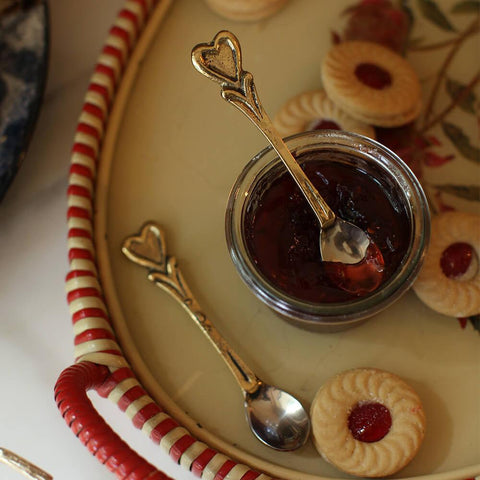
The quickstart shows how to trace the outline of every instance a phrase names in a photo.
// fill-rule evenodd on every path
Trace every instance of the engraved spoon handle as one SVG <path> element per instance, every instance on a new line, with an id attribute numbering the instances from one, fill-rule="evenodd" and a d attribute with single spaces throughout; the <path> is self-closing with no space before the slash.
<path id="1" fill-rule="evenodd" d="M 237 108 L 251 120 L 267 139 L 281 159 L 299 187 L 316 215 L 323 230 L 334 223 L 335 215 L 306 175 L 272 124 L 259 99 L 254 82 L 253 75 L 242 68 L 241 48 L 237 38 L 230 31 L 220 31 L 211 43 L 197 45 L 192 51 L 192 62 L 195 68 L 206 77 L 220 84 L 222 97 Z"/>
<path id="2" fill-rule="evenodd" d="M 174 256 L 167 255 L 165 245 L 165 237 L 161 228 L 154 223 L 150 222 L 144 225 L 139 235 L 129 237 L 123 242 L 122 251 L 126 257 L 135 263 L 145 267 L 149 270 L 148 279 L 168 293 L 183 307 L 214 346 L 227 364 L 242 389 L 247 393 L 254 393 L 262 383 L 254 373 L 230 346 L 203 312 L 184 279 Z"/>

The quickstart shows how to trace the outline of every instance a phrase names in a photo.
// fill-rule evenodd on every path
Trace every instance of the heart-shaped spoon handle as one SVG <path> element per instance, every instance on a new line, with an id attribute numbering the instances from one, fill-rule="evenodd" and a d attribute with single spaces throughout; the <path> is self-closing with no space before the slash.
<path id="1" fill-rule="evenodd" d="M 149 270 L 148 279 L 167 292 L 184 308 L 221 355 L 234 375 L 244 392 L 252 394 L 257 390 L 262 383 L 254 373 L 228 344 L 201 309 L 185 281 L 182 274 L 177 265 L 175 257 L 166 254 L 165 236 L 161 228 L 152 221 L 144 225 L 139 234 L 127 238 L 123 243 L 122 251 L 131 261 L 144 267 Z"/>
<path id="2" fill-rule="evenodd" d="M 220 31 L 214 38 L 212 42 L 196 45 L 192 51 L 192 63 L 198 71 L 210 79 L 220 84 L 222 97 L 237 108 L 249 118 L 267 139 L 282 160 L 317 216 L 322 229 L 331 226 L 335 220 L 335 215 L 305 174 L 276 130 L 261 103 L 257 93 L 252 74 L 243 70 L 241 50 L 238 39 L 229 31 Z"/>

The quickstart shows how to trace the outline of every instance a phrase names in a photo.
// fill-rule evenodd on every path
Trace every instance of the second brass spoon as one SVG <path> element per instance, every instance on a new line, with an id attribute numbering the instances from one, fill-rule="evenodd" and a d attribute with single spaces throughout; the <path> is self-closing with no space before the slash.
<path id="1" fill-rule="evenodd" d="M 180 303 L 221 355 L 235 377 L 244 394 L 244 403 L 247 417 L 251 430 L 262 443 L 276 450 L 289 451 L 297 449 L 305 444 L 310 432 L 310 418 L 300 402 L 290 394 L 277 387 L 263 383 L 228 344 L 202 311 L 187 285 L 178 267 L 174 257 L 167 255 L 164 234 L 159 226 L 151 222 L 144 225 L 139 234 L 127 238 L 123 243 L 122 251 L 131 261 L 148 269 L 148 279 L 167 292 Z"/>
<path id="2" fill-rule="evenodd" d="M 222 97 L 245 114 L 265 136 L 282 161 L 300 189 L 314 212 L 320 224 L 320 253 L 323 261 L 336 262 L 347 264 L 356 264 L 364 259 L 370 242 L 368 235 L 360 228 L 336 216 L 306 175 L 273 125 L 260 102 L 251 73 L 243 70 L 239 40 L 230 31 L 220 31 L 211 43 L 199 44 L 192 49 L 192 63 L 198 71 L 210 79 L 220 84 Z"/>

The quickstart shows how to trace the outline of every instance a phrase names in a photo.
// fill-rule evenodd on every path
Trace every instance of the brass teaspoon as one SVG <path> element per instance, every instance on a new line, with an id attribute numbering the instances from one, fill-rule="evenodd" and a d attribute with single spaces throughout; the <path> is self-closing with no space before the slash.
<path id="1" fill-rule="evenodd" d="M 364 259 L 370 242 L 368 235 L 360 228 L 336 216 L 306 175 L 276 130 L 260 102 L 254 83 L 252 74 L 242 69 L 241 47 L 237 38 L 230 31 L 220 31 L 211 43 L 205 43 L 195 46 L 192 51 L 192 63 L 197 70 L 210 79 L 220 84 L 222 97 L 245 114 L 265 136 L 282 161 L 300 189 L 314 212 L 320 224 L 320 253 L 323 261 L 340 262 L 346 264 L 356 264 Z"/>
<path id="2" fill-rule="evenodd" d="M 129 260 L 148 269 L 148 279 L 167 292 L 183 307 L 218 351 L 233 374 L 244 394 L 244 403 L 248 422 L 253 433 L 264 444 L 278 451 L 292 451 L 306 444 L 310 431 L 310 418 L 299 401 L 287 392 L 262 382 L 233 350 L 202 311 L 186 283 L 177 265 L 175 257 L 167 255 L 165 245 L 165 237 L 160 227 L 154 223 L 146 223 L 139 234 L 128 238 L 123 242 L 122 251 Z"/>

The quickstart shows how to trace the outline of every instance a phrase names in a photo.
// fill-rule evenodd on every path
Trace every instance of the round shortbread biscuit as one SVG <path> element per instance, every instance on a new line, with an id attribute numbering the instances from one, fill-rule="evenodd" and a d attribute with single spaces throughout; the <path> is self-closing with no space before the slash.
<path id="1" fill-rule="evenodd" d="M 228 19 L 240 21 L 257 21 L 269 17 L 278 11 L 289 0 L 205 0 L 206 4 L 215 12 L 221 16 Z"/>
<path id="2" fill-rule="evenodd" d="M 367 477 L 381 477 L 393 474 L 407 465 L 417 453 L 424 438 L 426 423 L 423 407 L 419 396 L 407 383 L 392 373 L 372 368 L 359 368 L 344 372 L 330 379 L 318 390 L 311 407 L 312 432 L 314 445 L 325 460 L 348 474 Z M 356 406 L 372 402 L 378 403 L 387 408 L 391 417 L 391 425 L 387 434 L 379 440 L 371 443 L 358 440 L 353 436 L 348 425 L 350 414 Z"/>
<path id="3" fill-rule="evenodd" d="M 383 116 L 382 118 L 378 118 L 374 116 L 363 115 L 363 116 L 358 115 L 357 118 L 362 121 L 375 126 L 387 128 L 391 128 L 403 126 L 408 124 L 412 122 L 421 114 L 422 105 L 420 101 L 416 107 L 416 108 L 412 110 L 405 114 L 396 116 Z"/>
<path id="4" fill-rule="evenodd" d="M 389 49 L 373 42 L 357 41 L 349 41 L 340 43 L 331 48 L 322 62 L 322 81 L 327 94 L 335 103 L 353 117 L 370 124 L 378 126 L 390 127 L 399 126 L 413 121 L 419 114 L 421 110 L 421 89 L 419 80 L 411 65 L 401 56 Z M 370 86 L 358 75 L 359 69 L 367 67 L 379 69 L 389 77 L 389 82 L 377 88 Z"/>
<path id="5" fill-rule="evenodd" d="M 324 90 L 315 90 L 302 93 L 288 100 L 277 113 L 273 121 L 274 125 L 283 137 L 310 130 L 318 121 L 327 121 L 335 123 L 340 129 L 360 134 L 375 139 L 375 129 L 370 125 L 355 119 L 342 110 L 328 98 Z"/>
<path id="6" fill-rule="evenodd" d="M 427 306 L 442 314 L 454 317 L 468 317 L 480 313 L 480 270 L 479 266 L 480 252 L 480 216 L 472 213 L 453 211 L 448 211 L 433 217 L 431 225 L 431 241 L 422 268 L 413 287 L 416 294 Z M 472 247 L 474 254 L 470 269 L 462 276 L 458 278 L 448 278 L 443 272 L 440 260 L 444 251 L 450 246 L 457 243 L 466 243 Z"/>

